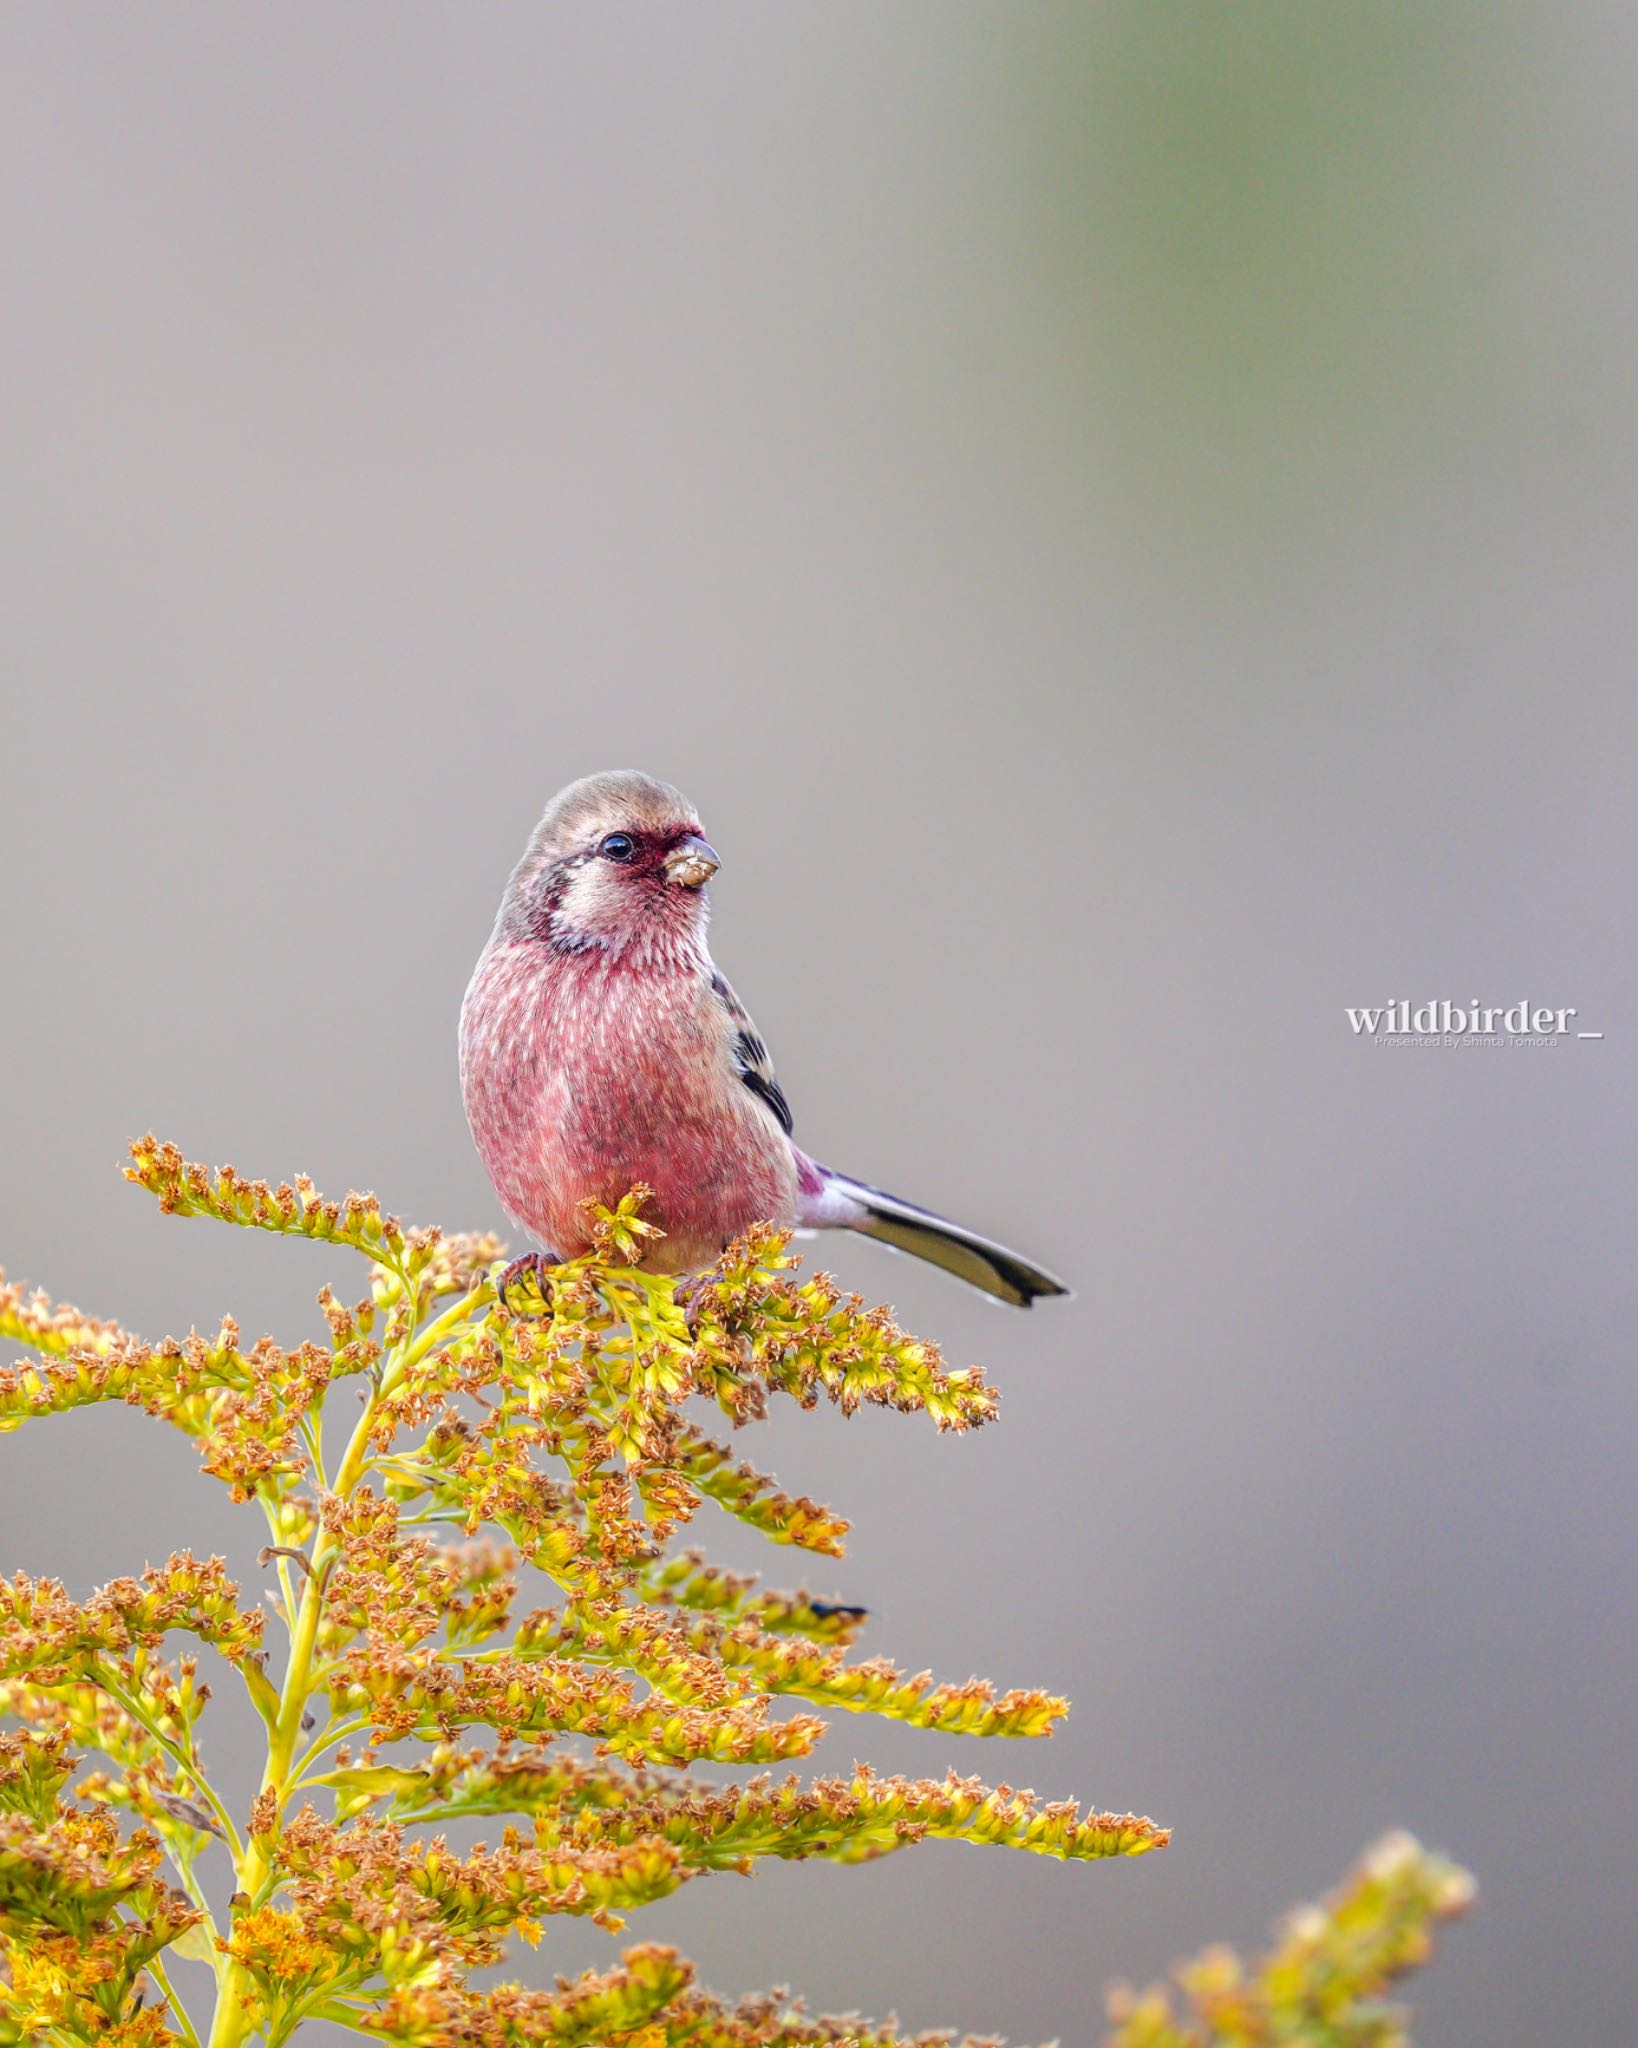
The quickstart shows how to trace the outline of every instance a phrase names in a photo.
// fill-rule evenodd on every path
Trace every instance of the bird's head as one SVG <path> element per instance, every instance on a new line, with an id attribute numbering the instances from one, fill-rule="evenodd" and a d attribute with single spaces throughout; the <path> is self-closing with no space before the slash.
<path id="1" fill-rule="evenodd" d="M 562 790 L 547 807 L 507 888 L 499 926 L 514 936 L 545 940 L 562 952 L 599 951 L 612 956 L 660 958 L 682 954 L 697 944 L 706 920 L 705 886 L 720 863 L 703 835 L 695 808 L 676 788 L 636 771 L 615 771 L 586 777 Z"/>

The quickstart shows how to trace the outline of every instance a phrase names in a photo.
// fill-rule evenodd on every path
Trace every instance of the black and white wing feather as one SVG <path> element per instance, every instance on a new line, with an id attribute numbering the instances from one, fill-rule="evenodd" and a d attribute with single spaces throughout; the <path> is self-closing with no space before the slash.
<path id="1" fill-rule="evenodd" d="M 731 1052 L 741 1080 L 769 1109 L 788 1136 L 794 1127 L 791 1111 L 777 1079 L 768 1050 L 753 1021 L 728 982 L 720 973 L 712 973 L 712 989 L 728 1016 L 731 1035 Z"/>

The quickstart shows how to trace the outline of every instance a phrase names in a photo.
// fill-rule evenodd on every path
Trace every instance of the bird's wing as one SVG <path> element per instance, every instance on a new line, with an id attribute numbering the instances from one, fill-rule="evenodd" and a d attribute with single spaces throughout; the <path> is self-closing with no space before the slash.
<path id="1" fill-rule="evenodd" d="M 712 976 L 712 991 L 726 1013 L 731 1043 L 731 1055 L 741 1080 L 770 1110 L 788 1136 L 793 1130 L 793 1121 L 789 1105 L 779 1084 L 766 1046 L 749 1014 L 724 976 L 715 971 Z"/>

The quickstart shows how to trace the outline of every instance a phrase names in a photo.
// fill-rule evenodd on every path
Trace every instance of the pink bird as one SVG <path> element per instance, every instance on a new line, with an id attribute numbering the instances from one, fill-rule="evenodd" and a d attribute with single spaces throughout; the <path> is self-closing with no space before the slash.
<path id="1" fill-rule="evenodd" d="M 666 1233 L 648 1242 L 644 1264 L 658 1272 L 692 1274 L 710 1265 L 734 1238 L 753 1223 L 855 1230 L 934 1263 L 994 1297 L 1022 1306 L 1069 1290 L 1037 1265 L 967 1229 L 817 1163 L 792 1141 L 792 1118 L 760 1034 L 706 949 L 707 883 L 720 865 L 691 803 L 675 788 L 631 770 L 580 779 L 550 802 L 507 886 L 492 934 L 465 993 L 460 1026 L 460 1064 L 465 1111 L 480 1155 L 507 1216 L 557 1256 L 574 1256 L 588 1248 L 587 1198 L 611 1205 L 641 1181 L 655 1192 L 647 1216 Z"/>

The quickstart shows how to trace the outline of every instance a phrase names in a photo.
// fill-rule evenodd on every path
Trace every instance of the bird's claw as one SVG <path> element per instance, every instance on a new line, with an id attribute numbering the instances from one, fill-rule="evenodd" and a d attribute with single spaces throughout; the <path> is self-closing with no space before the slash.
<path id="1" fill-rule="evenodd" d="M 699 1320 L 704 1292 L 708 1283 L 708 1275 L 696 1275 L 679 1282 L 673 1291 L 673 1301 L 682 1311 L 690 1338 L 697 1341 L 699 1333 Z"/>
<path id="2" fill-rule="evenodd" d="M 515 1258 L 508 1263 L 494 1283 L 497 1302 L 511 1315 L 541 1313 L 550 1305 L 550 1289 L 546 1274 L 550 1261 L 547 1255 L 540 1252 L 531 1252 Z M 526 1291 L 518 1285 L 527 1278 L 534 1282 L 533 1291 L 539 1297 L 541 1309 L 536 1311 Z M 508 1297 L 515 1287 L 523 1298 L 516 1304 Z"/>

